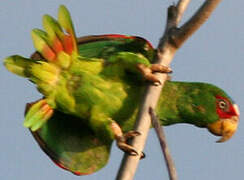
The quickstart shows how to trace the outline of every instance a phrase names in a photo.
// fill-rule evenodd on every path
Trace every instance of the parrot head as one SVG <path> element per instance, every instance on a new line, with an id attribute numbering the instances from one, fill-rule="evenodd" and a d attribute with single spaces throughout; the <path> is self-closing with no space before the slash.
<path id="1" fill-rule="evenodd" d="M 207 126 L 208 130 L 215 135 L 219 136 L 223 136 L 216 142 L 224 142 L 230 139 L 236 131 L 239 123 L 239 109 L 237 105 L 233 103 L 232 102 L 229 98 L 217 95 L 216 97 L 215 95 L 216 101 L 216 112 L 218 116 L 218 120 L 212 123 L 209 123 Z"/>
<path id="2" fill-rule="evenodd" d="M 192 124 L 198 127 L 202 127 L 208 129 L 208 131 L 214 135 L 222 137 L 216 142 L 224 142 L 228 140 L 233 136 L 236 131 L 238 127 L 240 114 L 238 106 L 226 92 L 222 89 L 212 84 L 199 82 L 173 82 L 171 83 L 167 82 L 166 87 L 171 89 L 168 95 L 166 91 L 166 95 L 172 99 L 177 93 L 182 95 L 178 96 L 177 109 L 177 113 L 179 113 L 179 116 L 175 122 L 170 122 L 172 118 L 167 122 L 162 123 L 168 125 L 176 123 L 185 123 Z M 174 87 L 175 85 L 179 88 Z M 163 117 L 162 119 L 167 119 Z"/>

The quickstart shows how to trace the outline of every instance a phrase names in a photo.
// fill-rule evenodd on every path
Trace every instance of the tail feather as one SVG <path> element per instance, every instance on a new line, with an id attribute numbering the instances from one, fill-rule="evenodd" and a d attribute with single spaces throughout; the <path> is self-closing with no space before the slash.
<path id="1" fill-rule="evenodd" d="M 53 109 L 48 105 L 45 99 L 41 99 L 33 104 L 32 105 L 29 109 L 25 117 L 24 126 L 31 129 L 32 131 L 36 131 L 37 130 L 44 125 L 47 121 L 51 117 L 53 113 Z"/>
<path id="2" fill-rule="evenodd" d="M 48 38 L 47 33 L 39 29 L 33 29 L 31 33 L 31 34 L 33 41 L 34 46 L 38 52 L 40 52 L 43 57 L 48 61 L 50 62 L 54 62 L 56 59 L 56 54 L 54 50 L 52 49 L 50 45 L 51 43 Z"/>
<path id="3" fill-rule="evenodd" d="M 70 55 L 73 52 L 77 52 L 77 44 L 76 37 L 72 21 L 70 14 L 66 7 L 63 5 L 62 5 L 59 7 L 58 20 L 60 24 L 64 29 L 67 33 L 68 34 L 64 36 L 63 42 L 65 46 L 66 52 L 68 52 Z"/>
<path id="4" fill-rule="evenodd" d="M 31 75 L 29 71 L 28 70 L 32 65 L 37 63 L 37 62 L 30 59 L 25 58 L 18 55 L 14 55 L 14 56 L 7 57 L 4 61 L 4 64 L 7 69 L 11 72 L 20 76 L 25 77 L 30 77 Z"/>
<path id="5" fill-rule="evenodd" d="M 59 7 L 58 17 L 58 21 L 48 15 L 43 15 L 43 26 L 45 31 L 38 29 L 33 29 L 31 33 L 32 38 L 34 46 L 39 54 L 43 57 L 38 60 L 29 59 L 16 55 L 6 58 L 4 64 L 9 71 L 20 76 L 28 78 L 36 84 L 37 84 L 39 90 L 45 94 L 46 91 L 56 83 L 58 78 L 58 74 L 63 70 L 69 68 L 71 63 L 78 55 L 75 33 L 70 15 L 67 9 L 63 5 Z"/>
<path id="6" fill-rule="evenodd" d="M 29 59 L 16 55 L 8 57 L 4 60 L 4 64 L 9 71 L 20 76 L 28 78 L 37 85 L 39 90 L 45 94 L 53 90 L 53 88 L 58 80 L 58 77 L 60 70 L 55 64 L 50 63 L 43 61 L 38 61 L 30 59 Z"/>
<path id="7" fill-rule="evenodd" d="M 61 27 L 57 21 L 55 19 L 48 15 L 44 15 L 43 18 L 43 26 L 46 31 L 47 32 L 50 43 L 50 44 L 53 49 L 57 54 L 62 51 L 64 50 L 64 48 L 61 40 L 63 39 L 64 34 Z"/>
<path id="8" fill-rule="evenodd" d="M 33 42 L 36 49 L 47 61 L 55 64 L 65 69 L 68 68 L 72 60 L 72 56 L 77 56 L 78 54 L 77 49 L 77 45 L 75 33 L 70 15 L 68 11 L 64 6 L 60 6 L 58 16 L 58 21 L 48 15 L 44 15 L 43 18 L 43 26 L 46 32 L 43 31 L 38 29 L 33 29 L 31 34 L 32 36 Z"/>

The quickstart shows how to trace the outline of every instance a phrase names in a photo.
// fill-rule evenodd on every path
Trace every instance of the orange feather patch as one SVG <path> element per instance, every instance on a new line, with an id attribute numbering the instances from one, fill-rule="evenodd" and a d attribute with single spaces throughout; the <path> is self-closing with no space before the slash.
<path id="1" fill-rule="evenodd" d="M 42 51 L 42 55 L 45 56 L 43 57 L 49 61 L 55 61 L 56 57 L 56 55 L 54 51 L 48 46 L 47 45 L 45 46 L 44 47 Z"/>
<path id="2" fill-rule="evenodd" d="M 55 52 L 58 53 L 61 51 L 63 51 L 63 49 L 64 49 L 62 44 L 60 40 L 56 37 L 53 42 L 53 47 L 52 47 Z"/>
<path id="3" fill-rule="evenodd" d="M 73 48 L 73 40 L 71 35 L 65 35 L 63 39 L 63 43 L 65 52 L 69 54 L 72 54 Z"/>

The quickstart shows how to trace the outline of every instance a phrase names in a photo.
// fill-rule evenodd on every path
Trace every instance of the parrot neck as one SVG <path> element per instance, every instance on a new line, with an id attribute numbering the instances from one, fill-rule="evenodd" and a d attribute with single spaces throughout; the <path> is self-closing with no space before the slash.
<path id="1" fill-rule="evenodd" d="M 161 125 L 170 125 L 178 123 L 184 123 L 183 119 L 181 118 L 180 117 L 178 112 L 177 101 L 181 96 L 178 91 L 180 87 L 173 82 L 169 81 L 166 81 L 157 105 L 156 112 L 157 115 L 160 120 Z"/>
<path id="2" fill-rule="evenodd" d="M 199 105 L 199 98 L 201 98 L 202 94 L 200 94 L 203 90 L 204 83 L 195 83 L 179 82 L 169 81 L 165 83 L 165 84 L 162 92 L 156 109 L 156 113 L 160 120 L 161 125 L 170 125 L 178 123 L 186 123 L 195 125 L 199 127 L 205 127 L 208 123 L 209 119 L 208 118 L 206 106 Z"/>

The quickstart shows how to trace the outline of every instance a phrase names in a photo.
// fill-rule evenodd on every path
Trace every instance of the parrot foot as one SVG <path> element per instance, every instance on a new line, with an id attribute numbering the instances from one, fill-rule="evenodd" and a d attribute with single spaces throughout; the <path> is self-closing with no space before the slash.
<path id="1" fill-rule="evenodd" d="M 141 134 L 140 133 L 136 131 L 130 131 L 120 136 L 117 136 L 116 138 L 117 146 L 123 151 L 133 156 L 139 155 L 139 154 L 136 149 L 132 147 L 133 146 L 127 144 L 127 141 L 132 138 L 137 136 Z M 144 153 L 140 156 L 144 157 L 145 156 Z"/>
<path id="2" fill-rule="evenodd" d="M 150 81 L 154 82 L 155 85 L 160 85 L 161 83 L 161 82 L 155 74 L 153 74 L 154 72 L 167 73 L 172 73 L 171 67 L 170 69 L 169 67 L 158 64 L 152 64 L 151 67 L 147 67 L 146 65 L 142 64 L 137 64 L 137 67 L 144 77 L 146 79 Z"/>
<path id="3" fill-rule="evenodd" d="M 128 140 L 141 134 L 140 132 L 136 131 L 128 131 L 128 132 L 123 134 L 123 133 L 119 125 L 114 121 L 111 123 L 111 127 L 114 134 L 117 145 L 121 150 L 130 155 L 137 156 L 135 155 L 140 155 L 140 158 L 145 158 L 145 155 L 142 151 L 141 154 L 138 153 L 137 150 L 130 145 L 128 145 Z"/>

